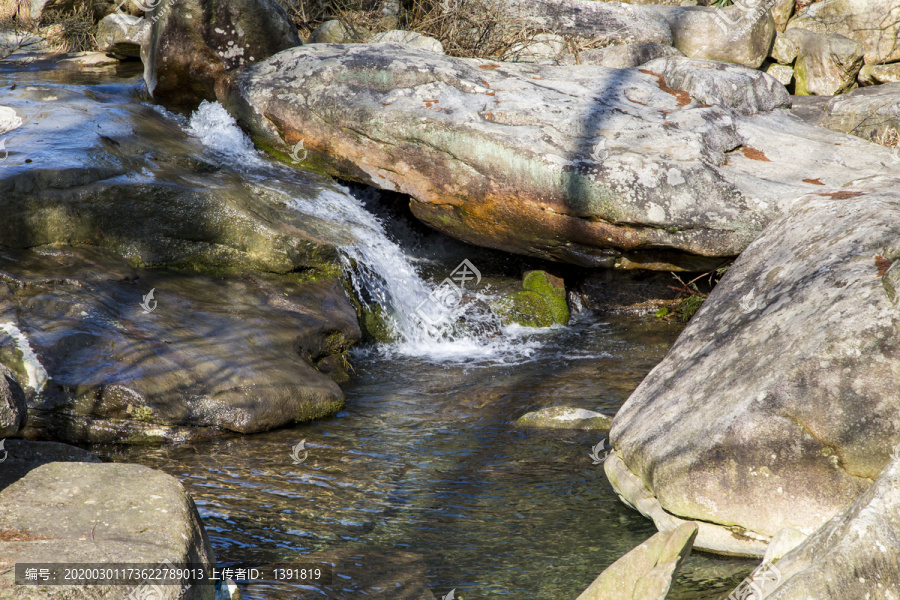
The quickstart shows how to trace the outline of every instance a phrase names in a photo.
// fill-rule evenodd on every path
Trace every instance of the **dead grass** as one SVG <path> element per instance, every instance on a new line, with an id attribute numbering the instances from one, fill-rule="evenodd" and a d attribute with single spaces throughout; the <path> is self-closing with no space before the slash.
<path id="1" fill-rule="evenodd" d="M 292 17 L 301 34 L 307 37 L 322 22 L 332 19 L 339 19 L 351 32 L 350 41 L 361 42 L 373 34 L 393 29 L 412 31 L 435 38 L 441 42 L 446 53 L 452 56 L 502 59 L 513 51 L 533 42 L 534 36 L 545 31 L 530 28 L 527 22 L 502 0 L 402 0 L 397 19 L 392 19 L 382 10 L 387 0 L 278 0 Z M 569 50 L 575 52 L 586 49 L 569 42 Z"/>
<path id="2" fill-rule="evenodd" d="M 22 0 L 17 3 L 13 0 L 6 5 L 0 16 L 0 31 L 10 32 L 0 43 L 0 58 L 3 58 L 22 48 L 36 35 L 45 38 L 46 50 L 53 52 L 77 52 L 97 49 L 95 36 L 97 28 L 95 0 L 78 0 L 62 9 L 44 11 L 39 21 L 31 18 L 28 0 Z"/>

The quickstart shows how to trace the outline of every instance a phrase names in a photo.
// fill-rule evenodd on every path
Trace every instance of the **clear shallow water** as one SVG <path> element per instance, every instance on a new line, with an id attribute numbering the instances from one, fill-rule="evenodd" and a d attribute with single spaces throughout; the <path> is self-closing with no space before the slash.
<path id="1" fill-rule="evenodd" d="M 617 315 L 598 318 L 584 316 L 571 326 L 540 332 L 511 328 L 498 338 L 417 336 L 415 329 L 397 344 L 359 349 L 352 360 L 357 374 L 343 387 L 348 405 L 337 417 L 268 433 L 200 444 L 156 447 L 92 448 L 112 460 L 135 462 L 161 469 L 179 478 L 194 497 L 222 566 L 249 566 L 288 561 L 326 561 L 336 564 L 335 584 L 325 588 L 256 582 L 241 582 L 244 598 L 274 600 L 293 598 L 439 598 L 456 588 L 458 598 L 573 599 L 607 566 L 655 532 L 652 524 L 616 499 L 600 466 L 593 465 L 588 453 L 606 432 L 521 430 L 511 423 L 525 412 L 556 403 L 613 414 L 651 368 L 663 357 L 681 328 L 640 317 Z M 297 209 L 322 217 L 337 214 L 355 242 L 346 255 L 377 268 L 391 295 L 381 299 L 402 316 L 467 257 L 485 274 L 479 293 L 515 288 L 525 261 L 458 244 L 390 218 L 369 197 L 325 190 L 315 202 L 298 202 Z M 694 554 L 687 560 L 668 598 L 682 600 L 722 599 L 755 566 L 753 562 Z M 236 142 L 235 131 L 212 118 L 194 124 L 194 133 L 212 146 L 235 148 L 250 177 L 287 173 L 284 166 L 246 160 L 250 149 Z M 41 79 L 71 85 L 107 84 L 112 92 L 125 93 L 134 83 L 82 74 L 40 74 Z M 304 439 L 310 453 L 303 465 L 292 465 L 291 448 Z M 11 81 L 26 83 L 38 73 L 4 73 Z M 377 279 L 357 281 L 375 295 L 379 283 Z M 397 275 L 400 264 L 413 270 L 406 284 Z"/>
<path id="2" fill-rule="evenodd" d="M 654 364 L 662 358 L 677 335 L 679 327 L 621 314 L 602 319 L 584 318 L 572 326 L 541 334 L 541 345 L 531 358 L 512 365 L 471 365 L 386 355 L 376 348 L 355 355 L 356 378 L 344 387 L 348 405 L 337 417 L 284 430 L 199 445 L 118 449 L 112 459 L 142 463 L 174 474 L 186 485 L 199 507 L 221 565 L 246 566 L 293 560 L 326 561 L 337 565 L 334 585 L 316 588 L 259 582 L 240 584 L 245 598 L 274 600 L 302 598 L 440 598 L 454 588 L 461 598 L 574 599 L 603 569 L 656 531 L 651 523 L 619 502 L 599 465 L 593 465 L 588 453 L 606 432 L 520 430 L 513 421 L 527 411 L 556 403 L 613 413 Z M 689 559 L 670 598 L 723 598 L 754 565 L 750 562 L 695 554 Z M 292 465 L 291 447 L 304 439 L 310 455 L 303 465 Z"/>

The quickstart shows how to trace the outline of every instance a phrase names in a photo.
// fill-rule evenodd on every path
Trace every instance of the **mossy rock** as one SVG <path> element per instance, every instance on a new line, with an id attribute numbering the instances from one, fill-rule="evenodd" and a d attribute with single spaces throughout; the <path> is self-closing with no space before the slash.
<path id="1" fill-rule="evenodd" d="M 523 290 L 536 293 L 543 297 L 549 308 L 554 322 L 564 325 L 569 323 L 570 313 L 566 298 L 566 292 L 563 280 L 544 271 L 535 271 L 525 272 L 523 280 Z"/>
<path id="2" fill-rule="evenodd" d="M 371 306 L 363 305 L 360 307 L 361 315 L 361 327 L 364 337 L 382 343 L 390 343 L 396 341 L 397 337 L 388 317 L 385 313 L 383 308 L 379 305 Z"/>
<path id="3" fill-rule="evenodd" d="M 550 306 L 544 297 L 533 291 L 523 291 L 507 295 L 492 304 L 492 308 L 505 324 L 510 322 L 529 327 L 550 327 L 554 322 Z"/>

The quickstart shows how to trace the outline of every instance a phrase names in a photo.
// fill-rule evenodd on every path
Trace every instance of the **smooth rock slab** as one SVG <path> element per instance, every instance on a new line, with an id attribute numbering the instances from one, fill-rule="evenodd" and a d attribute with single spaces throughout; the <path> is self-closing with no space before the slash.
<path id="1" fill-rule="evenodd" d="M 229 269 L 255 269 L 279 273 L 312 268 L 334 269 L 340 261 L 333 243 L 324 240 L 326 225 L 289 207 L 297 199 L 316 199 L 323 188 L 335 188 L 326 178 L 309 175 L 307 182 L 282 192 L 237 174 L 174 123 L 151 108 L 134 102 L 131 89 L 124 86 L 68 86 L 52 82 L 52 71 L 35 74 L 36 83 L 4 89 L 0 128 L 22 125 L 3 137 L 8 154 L 0 172 L 0 247 L 27 248 L 49 244 L 89 244 L 108 248 L 128 258 L 133 265 Z"/>
<path id="2" fill-rule="evenodd" d="M 698 531 L 697 525 L 693 523 L 685 523 L 674 529 L 657 533 L 608 567 L 583 593 L 578 596 L 577 600 L 664 600 L 680 565 L 689 554 Z"/>
<path id="3" fill-rule="evenodd" d="M 810 533 L 847 506 L 875 480 L 900 438 L 900 406 L 896 401 L 897 357 L 900 352 L 900 312 L 890 300 L 880 278 L 892 261 L 900 258 L 900 212 L 899 179 L 882 176 L 860 180 L 842 189 L 827 188 L 801 198 L 742 253 L 689 323 L 664 360 L 655 367 L 617 413 L 610 434 L 614 453 L 604 464 L 614 486 L 625 501 L 648 514 L 659 508 L 653 519 L 668 527 L 667 518 L 703 521 L 695 546 L 706 550 L 762 556 L 767 541 L 785 526 Z"/>
<path id="4" fill-rule="evenodd" d="M 636 67 L 655 59 L 670 56 L 684 56 L 681 52 L 673 47 L 655 43 L 646 43 L 642 44 L 624 44 L 583 51 L 578 54 L 579 64 L 594 65 L 612 68 L 629 68 Z"/>
<path id="5" fill-rule="evenodd" d="M 95 249 L 60 248 L 37 251 L 0 251 L 0 324 L 11 324 L 25 337 L 25 346 L 0 331 L 0 355 L 27 386 L 29 417 L 24 436 L 75 442 L 145 442 L 204 438 L 230 432 L 251 433 L 334 414 L 343 406 L 343 394 L 328 374 L 339 375 L 342 353 L 360 337 L 355 312 L 340 285 L 333 280 L 301 284 L 295 277 L 259 273 L 220 278 L 167 272 L 135 271 L 111 253 Z M 15 350 L 26 348 L 45 375 L 38 385 Z"/>
<path id="6" fill-rule="evenodd" d="M 732 65 L 710 69 L 710 62 L 671 58 L 662 63 L 690 89 L 676 89 L 660 73 L 644 68 L 624 70 L 590 66 L 539 66 L 447 57 L 394 44 L 318 45 L 291 49 L 219 81 L 218 92 L 223 105 L 261 141 L 285 149 L 302 141 L 312 163 L 331 174 L 410 195 L 413 214 L 438 230 L 473 244 L 588 266 L 628 266 L 670 270 L 690 252 L 689 259 L 734 256 L 746 247 L 769 221 L 804 192 L 819 188 L 812 180 L 839 186 L 856 177 L 876 173 L 892 161 L 886 149 L 802 123 L 784 111 L 763 112 L 788 101 L 783 87 L 766 74 Z M 692 93 L 722 105 L 709 107 Z M 718 259 L 701 266 L 716 268 Z"/>
<path id="7" fill-rule="evenodd" d="M 893 459 L 871 487 L 848 507 L 825 524 L 797 547 L 779 560 L 776 566 L 781 576 L 778 586 L 766 592 L 763 598 L 770 600 L 806 600 L 810 598 L 866 598 L 872 600 L 897 600 L 900 596 L 900 460 Z"/>
<path id="8" fill-rule="evenodd" d="M 4 541 L 0 541 L 0 563 L 2 567 L 0 599 L 33 600 L 84 598 L 122 598 L 131 592 L 131 588 L 123 586 L 23 586 L 14 584 L 14 562 L 107 563 L 201 563 L 216 565 L 213 551 L 192 499 L 174 477 L 141 465 L 79 462 L 53 462 L 35 468 L 0 492 L 0 531 L 5 532 Z M 188 600 L 213 600 L 214 586 L 192 585 L 182 597 Z M 181 585 L 159 586 L 163 600 L 179 599 Z"/>

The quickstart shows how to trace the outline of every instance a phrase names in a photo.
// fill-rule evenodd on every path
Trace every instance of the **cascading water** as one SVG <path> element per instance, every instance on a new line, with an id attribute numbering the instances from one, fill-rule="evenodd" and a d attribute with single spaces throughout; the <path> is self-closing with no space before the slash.
<path id="1" fill-rule="evenodd" d="M 461 265 L 438 286 L 431 285 L 422 278 L 403 249 L 388 236 L 382 223 L 346 187 L 335 185 L 330 189 L 322 189 L 313 199 L 293 194 L 295 210 L 340 226 L 342 232 L 340 246 L 342 257 L 358 296 L 388 324 L 397 340 L 387 350 L 436 360 L 479 359 L 506 361 L 531 354 L 539 344 L 533 340 L 518 340 L 514 345 L 499 336 L 499 322 L 487 307 L 488 297 L 465 289 L 467 283 L 481 277 L 472 263 Z M 290 190 L 291 181 L 300 181 L 302 173 L 263 158 L 221 104 L 204 102 L 191 117 L 186 129 L 243 176 L 258 185 Z M 506 333 L 516 335 L 519 331 L 514 327 Z"/>

